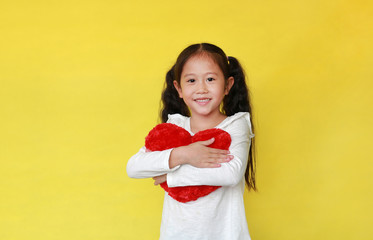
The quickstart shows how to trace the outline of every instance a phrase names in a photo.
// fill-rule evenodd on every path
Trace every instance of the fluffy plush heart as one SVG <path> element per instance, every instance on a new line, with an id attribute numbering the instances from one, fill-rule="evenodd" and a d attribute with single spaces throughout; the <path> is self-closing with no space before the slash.
<path id="1" fill-rule="evenodd" d="M 231 143 L 231 138 L 229 134 L 223 130 L 215 128 L 201 131 L 192 136 L 184 129 L 176 125 L 169 123 L 162 123 L 153 128 L 149 133 L 145 139 L 145 146 L 147 150 L 154 151 L 159 151 L 188 145 L 194 142 L 208 140 L 215 137 L 215 140 L 209 147 L 228 150 Z M 219 186 L 209 186 L 205 185 L 197 186 L 169 187 L 168 186 L 166 181 L 160 185 L 171 197 L 178 201 L 183 203 L 196 200 L 201 197 L 205 196 L 221 187 Z"/>

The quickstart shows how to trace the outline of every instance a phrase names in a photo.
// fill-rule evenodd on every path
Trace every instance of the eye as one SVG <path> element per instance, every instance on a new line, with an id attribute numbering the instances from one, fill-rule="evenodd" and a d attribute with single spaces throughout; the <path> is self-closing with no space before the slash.
<path id="1" fill-rule="evenodd" d="M 210 77 L 206 79 L 208 80 L 206 81 L 210 81 L 210 82 L 216 79 L 213 79 L 215 78 Z"/>
<path id="2" fill-rule="evenodd" d="M 190 79 L 186 81 L 189 83 L 194 83 L 195 81 L 195 79 Z"/>

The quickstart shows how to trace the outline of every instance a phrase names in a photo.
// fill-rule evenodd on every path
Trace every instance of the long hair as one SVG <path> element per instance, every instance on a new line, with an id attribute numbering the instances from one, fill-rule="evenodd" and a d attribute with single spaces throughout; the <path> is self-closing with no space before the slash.
<path id="1" fill-rule="evenodd" d="M 224 97 L 223 102 L 222 111 L 225 115 L 230 116 L 240 112 L 249 112 L 252 120 L 252 109 L 248 89 L 246 84 L 244 71 L 236 58 L 232 57 L 227 57 L 222 49 L 212 44 L 206 43 L 192 44 L 181 52 L 172 68 L 166 73 L 166 80 L 162 96 L 162 103 L 163 103 L 160 114 L 162 122 L 166 122 L 168 118 L 168 114 L 173 114 L 178 113 L 185 116 L 190 116 L 190 112 L 187 106 L 179 96 L 173 82 L 175 80 L 180 84 L 180 79 L 183 68 L 186 62 L 192 57 L 199 54 L 207 54 L 219 67 L 222 71 L 226 82 L 229 77 L 234 77 L 234 83 L 228 94 Z M 249 190 L 252 189 L 256 190 L 255 176 L 256 160 L 254 151 L 255 147 L 255 141 L 252 137 L 248 157 L 248 164 L 245 173 L 245 180 Z M 252 130 L 254 133 L 254 127 L 252 122 Z"/>

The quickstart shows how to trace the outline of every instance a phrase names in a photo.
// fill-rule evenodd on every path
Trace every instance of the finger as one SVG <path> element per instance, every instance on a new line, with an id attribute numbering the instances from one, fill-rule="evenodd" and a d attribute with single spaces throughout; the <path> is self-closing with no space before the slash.
<path id="1" fill-rule="evenodd" d="M 229 156 L 229 155 L 225 157 L 213 158 L 211 158 L 211 162 L 214 163 L 222 163 L 231 162 L 229 161 L 233 160 L 233 156 Z"/>
<path id="2" fill-rule="evenodd" d="M 234 155 L 232 155 L 226 152 L 214 152 L 207 154 L 208 158 L 222 158 L 227 159 L 225 158 L 230 158 Z"/>
<path id="3" fill-rule="evenodd" d="M 207 146 L 213 143 L 215 140 L 216 139 L 212 138 L 211 139 L 204 141 L 199 141 L 199 143 L 205 146 Z"/>
<path id="4" fill-rule="evenodd" d="M 209 148 L 208 152 L 211 154 L 216 154 L 225 155 L 230 154 L 230 151 L 228 150 L 217 149 L 213 148 Z"/>
<path id="5" fill-rule="evenodd" d="M 233 160 L 234 156 L 232 155 L 221 155 L 217 154 L 219 155 L 210 155 L 208 158 L 208 162 L 215 163 L 223 163 L 228 162 L 232 160 Z"/>

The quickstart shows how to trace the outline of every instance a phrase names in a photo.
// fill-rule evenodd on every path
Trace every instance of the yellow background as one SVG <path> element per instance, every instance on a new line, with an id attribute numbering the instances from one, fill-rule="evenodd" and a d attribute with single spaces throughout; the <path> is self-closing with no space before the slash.
<path id="1" fill-rule="evenodd" d="M 90 239 L 158 239 L 164 190 L 153 186 L 151 179 L 137 180 L 127 178 L 125 170 L 127 160 L 143 145 L 145 135 L 158 121 L 158 107 L 165 74 L 183 48 L 195 42 L 211 42 L 223 48 L 227 54 L 239 58 L 247 72 L 254 108 L 258 157 L 257 178 L 259 192 L 245 193 L 247 217 L 250 232 L 253 240 L 326 239 L 372 239 L 373 195 L 372 132 L 373 22 L 372 11 L 373 4 L 369 1 L 297 1 L 293 0 L 271 1 L 149 1 L 90 0 L 84 1 L 2 0 L 0 4 L 0 191 L 0 239 Z"/>

